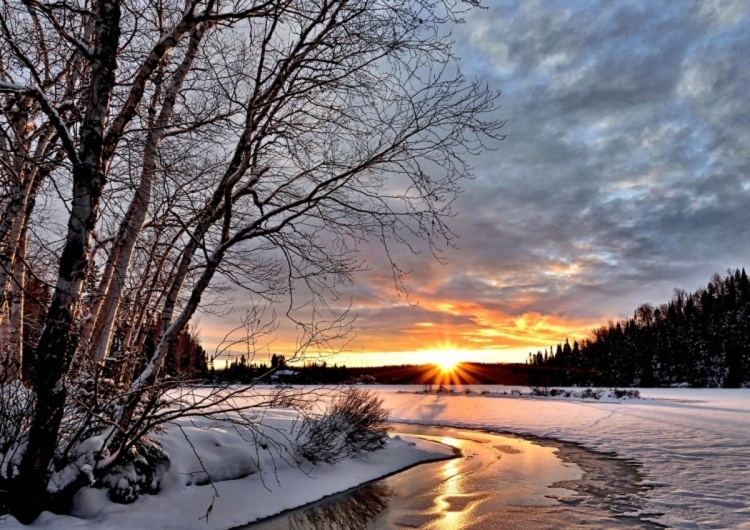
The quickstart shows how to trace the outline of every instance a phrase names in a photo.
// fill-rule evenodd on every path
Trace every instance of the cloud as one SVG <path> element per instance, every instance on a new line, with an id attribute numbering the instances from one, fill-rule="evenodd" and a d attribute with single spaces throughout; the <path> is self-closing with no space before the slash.
<path id="1" fill-rule="evenodd" d="M 498 117 L 506 120 L 507 139 L 473 161 L 477 173 L 457 202 L 458 214 L 451 225 L 460 237 L 458 250 L 447 253 L 448 266 L 400 250 L 393 254 L 401 266 L 412 271 L 408 279 L 413 307 L 394 294 L 392 277 L 382 256 L 371 249 L 372 270 L 355 278 L 355 286 L 347 291 L 359 315 L 357 346 L 364 351 L 403 351 L 430 348 L 439 343 L 480 351 L 519 351 L 580 335 L 609 319 L 628 316 L 640 302 L 665 302 L 675 287 L 695 289 L 715 272 L 750 264 L 750 148 L 749 45 L 750 4 L 744 1 L 626 2 L 497 0 L 473 14 L 453 33 L 464 70 L 503 90 Z"/>

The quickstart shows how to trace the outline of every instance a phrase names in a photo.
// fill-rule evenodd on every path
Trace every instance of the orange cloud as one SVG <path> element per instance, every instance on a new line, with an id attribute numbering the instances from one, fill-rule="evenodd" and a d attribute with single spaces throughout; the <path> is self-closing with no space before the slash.
<path id="1" fill-rule="evenodd" d="M 352 360 L 357 359 L 359 365 L 368 358 L 375 359 L 383 363 L 424 362 L 434 362 L 439 352 L 452 351 L 460 353 L 461 360 L 488 362 L 523 362 L 529 352 L 550 346 L 568 337 L 572 340 L 585 337 L 591 329 L 600 324 L 600 320 L 591 320 L 528 312 L 514 315 L 477 303 L 463 301 L 435 300 L 420 300 L 420 306 L 409 308 L 405 311 L 392 308 L 401 316 L 390 322 L 386 315 L 374 315 L 371 320 L 379 325 L 369 325 L 369 318 L 365 315 L 363 325 L 358 327 L 357 336 L 353 343 L 362 353 L 349 355 Z M 419 321 L 409 322 L 408 309 L 418 314 Z M 424 319 L 425 314 L 430 314 L 430 320 Z"/>

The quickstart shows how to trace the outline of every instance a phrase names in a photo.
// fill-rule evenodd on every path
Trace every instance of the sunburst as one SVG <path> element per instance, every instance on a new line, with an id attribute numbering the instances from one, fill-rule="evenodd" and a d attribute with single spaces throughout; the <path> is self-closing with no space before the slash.
<path id="1" fill-rule="evenodd" d="M 434 352 L 437 358 L 432 362 L 444 373 L 449 373 L 455 370 L 460 361 L 459 354 L 456 350 L 439 350 Z"/>
<path id="2" fill-rule="evenodd" d="M 457 368 L 459 361 L 457 357 L 451 356 L 449 355 L 444 358 L 439 360 L 435 363 L 441 372 L 451 372 Z"/>

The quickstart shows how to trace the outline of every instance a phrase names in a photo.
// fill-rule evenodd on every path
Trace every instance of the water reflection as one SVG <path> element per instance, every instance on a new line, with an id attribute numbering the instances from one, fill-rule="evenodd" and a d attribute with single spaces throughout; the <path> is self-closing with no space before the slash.
<path id="1" fill-rule="evenodd" d="M 439 495 L 435 498 L 435 513 L 440 514 L 440 518 L 445 525 L 450 528 L 466 528 L 472 510 L 468 509 L 474 500 L 472 495 L 462 490 L 460 468 L 461 459 L 454 459 L 444 464 L 442 474 L 445 479 Z M 443 438 L 442 442 L 456 447 L 457 440 L 451 438 Z M 465 459 L 471 456 L 464 456 Z"/>
<path id="2" fill-rule="evenodd" d="M 448 444 L 461 450 L 461 456 L 451 460 L 418 466 L 347 494 L 335 496 L 312 505 L 247 527 L 256 530 L 374 530 L 404 527 L 432 530 L 519 528 L 600 527 L 632 526 L 646 527 L 642 521 L 619 517 L 613 520 L 610 505 L 602 499 L 628 493 L 629 484 L 617 484 L 613 491 L 603 491 L 600 499 L 589 496 L 591 483 L 581 482 L 584 473 L 579 466 L 560 459 L 556 448 L 513 437 L 475 431 L 400 425 L 398 431 Z M 587 479 L 613 475 L 624 476 L 620 467 L 607 467 L 616 464 L 579 449 L 592 460 L 586 464 Z M 627 481 L 635 483 L 638 477 L 634 476 Z M 623 505 L 625 512 L 634 510 Z M 565 487 L 576 487 L 577 492 Z"/>
<path id="3" fill-rule="evenodd" d="M 388 507 L 390 499 L 394 493 L 393 488 L 381 482 L 377 482 L 358 489 L 350 493 L 332 497 L 300 511 L 291 512 L 284 516 L 250 526 L 254 530 L 364 530 L 368 528 L 370 522 Z"/>

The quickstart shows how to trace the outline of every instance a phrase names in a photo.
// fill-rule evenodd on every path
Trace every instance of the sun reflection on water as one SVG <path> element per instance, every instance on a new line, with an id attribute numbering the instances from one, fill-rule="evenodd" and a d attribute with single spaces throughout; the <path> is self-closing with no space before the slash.
<path id="1" fill-rule="evenodd" d="M 445 463 L 441 473 L 443 481 L 439 489 L 439 494 L 435 499 L 435 511 L 438 518 L 428 527 L 441 530 L 449 530 L 466 528 L 470 525 L 474 512 L 473 508 L 479 499 L 475 494 L 467 490 L 466 486 L 465 459 L 472 457 L 465 453 L 461 458 L 457 458 Z M 463 450 L 465 445 L 463 440 L 450 437 L 443 437 L 440 441 L 446 444 Z"/>
<path id="2" fill-rule="evenodd" d="M 490 529 L 507 527 L 499 524 L 501 513 L 521 507 L 553 506 L 559 502 L 554 497 L 565 497 L 574 492 L 553 486 L 561 482 L 578 479 L 584 475 L 580 468 L 563 463 L 555 454 L 556 449 L 525 440 L 493 433 L 436 428 L 432 434 L 426 426 L 402 426 L 398 434 L 412 435 L 451 446 L 462 453 L 458 458 L 417 467 L 355 492 L 340 504 L 324 501 L 316 507 L 258 526 L 264 530 L 352 530 L 406 528 L 421 528 L 425 530 Z"/>

